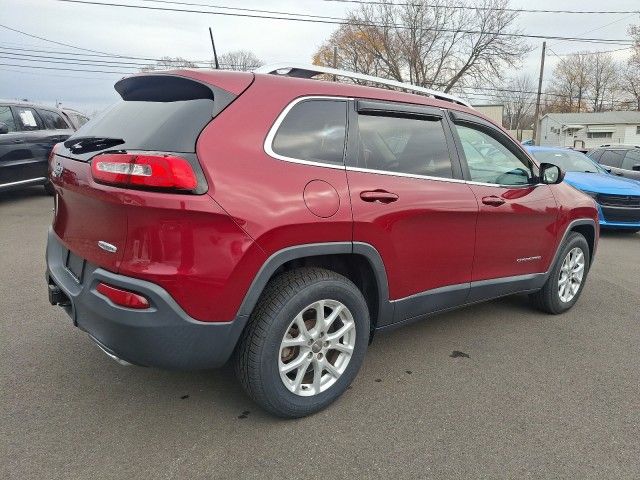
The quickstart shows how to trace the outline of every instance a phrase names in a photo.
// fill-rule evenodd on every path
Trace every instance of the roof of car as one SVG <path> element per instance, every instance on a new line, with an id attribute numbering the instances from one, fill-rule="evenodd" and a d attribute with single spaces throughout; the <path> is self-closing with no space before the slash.
<path id="1" fill-rule="evenodd" d="M 36 108 L 55 111 L 62 111 L 58 108 L 57 107 L 39 104 L 27 101 L 19 100 L 14 100 L 16 99 L 10 100 L 0 99 L 0 105 L 5 105 L 20 106 L 27 107 Z"/>

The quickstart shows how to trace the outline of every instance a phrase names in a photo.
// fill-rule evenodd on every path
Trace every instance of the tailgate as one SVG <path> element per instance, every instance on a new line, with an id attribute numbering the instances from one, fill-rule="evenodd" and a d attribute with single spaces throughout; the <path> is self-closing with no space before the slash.
<path id="1" fill-rule="evenodd" d="M 51 176 L 52 181 L 56 187 L 56 191 L 53 229 L 66 247 L 77 255 L 92 263 L 117 273 L 126 242 L 127 224 L 126 203 L 131 202 L 128 194 L 120 189 L 95 184 L 91 177 L 91 167 L 90 163 L 55 155 L 52 159 L 53 170 Z M 116 252 L 110 251 L 109 245 L 115 246 Z"/>

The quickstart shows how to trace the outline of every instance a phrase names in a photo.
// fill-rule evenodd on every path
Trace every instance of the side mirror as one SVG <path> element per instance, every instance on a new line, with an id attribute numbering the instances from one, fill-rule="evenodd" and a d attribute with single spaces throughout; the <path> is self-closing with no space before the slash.
<path id="1" fill-rule="evenodd" d="M 547 184 L 558 184 L 562 182 L 565 175 L 563 171 L 556 165 L 548 163 L 540 163 L 540 178 L 542 183 Z"/>
<path id="2" fill-rule="evenodd" d="M 640 164 L 636 164 L 632 166 L 632 170 L 635 171 L 640 171 Z"/>
<path id="3" fill-rule="evenodd" d="M 3 122 L 0 122 L 0 134 L 5 134 L 9 133 L 9 129 L 7 124 Z"/>

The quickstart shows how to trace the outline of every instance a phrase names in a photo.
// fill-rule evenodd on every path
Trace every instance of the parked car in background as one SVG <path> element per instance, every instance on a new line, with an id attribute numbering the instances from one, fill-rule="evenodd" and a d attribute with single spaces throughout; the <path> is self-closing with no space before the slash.
<path id="1" fill-rule="evenodd" d="M 121 362 L 178 369 L 213 368 L 233 359 L 240 382 L 251 397 L 269 412 L 285 417 L 299 417 L 321 410 L 341 395 L 355 378 L 374 334 L 440 311 L 516 293 L 530 293 L 535 307 L 557 315 L 572 308 L 582 292 L 599 241 L 598 215 L 594 201 L 562 182 L 562 170 L 553 164 L 537 164 L 507 132 L 452 95 L 383 79 L 372 81 L 426 94 L 422 95 L 298 77 L 332 74 L 371 81 L 371 77 L 311 65 L 266 67 L 261 73 L 194 70 L 142 74 L 120 80 L 114 85 L 122 100 L 54 149 L 51 176 L 57 199 L 46 251 L 49 301 L 61 306 L 104 352 Z"/>
<path id="2" fill-rule="evenodd" d="M 0 101 L 0 191 L 41 184 L 50 193 L 52 192 L 48 179 L 48 158 L 54 145 L 59 142 L 67 139 L 75 130 L 73 124 L 61 110 L 52 107 L 48 107 L 22 102 Z"/>
<path id="3" fill-rule="evenodd" d="M 73 126 L 75 131 L 89 121 L 89 118 L 85 115 L 77 111 L 63 107 L 62 111 Z"/>
<path id="4" fill-rule="evenodd" d="M 591 150 L 587 155 L 606 169 L 615 175 L 622 176 L 636 180 L 640 180 L 640 146 L 624 145 L 602 145 L 601 147 Z"/>
<path id="5" fill-rule="evenodd" d="M 539 161 L 557 165 L 565 171 L 565 182 L 584 192 L 593 198 L 598 205 L 600 226 L 604 228 L 636 232 L 640 231 L 640 182 L 630 179 L 613 175 L 585 155 L 574 150 L 562 148 L 544 147 L 527 147 L 528 151 Z"/>

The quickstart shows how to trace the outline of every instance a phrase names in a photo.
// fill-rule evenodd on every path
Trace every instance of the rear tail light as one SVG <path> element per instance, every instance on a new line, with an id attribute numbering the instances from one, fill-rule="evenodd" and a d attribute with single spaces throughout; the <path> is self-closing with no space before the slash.
<path id="1" fill-rule="evenodd" d="M 97 285 L 96 290 L 116 304 L 124 307 L 136 309 L 145 309 L 149 308 L 149 301 L 144 296 L 130 291 L 119 288 L 101 282 Z"/>
<path id="2" fill-rule="evenodd" d="M 188 190 L 196 189 L 198 182 L 193 169 L 188 161 L 176 156 L 166 154 L 104 154 L 96 156 L 92 161 L 92 175 L 95 182 L 119 186 L 130 187 Z"/>

